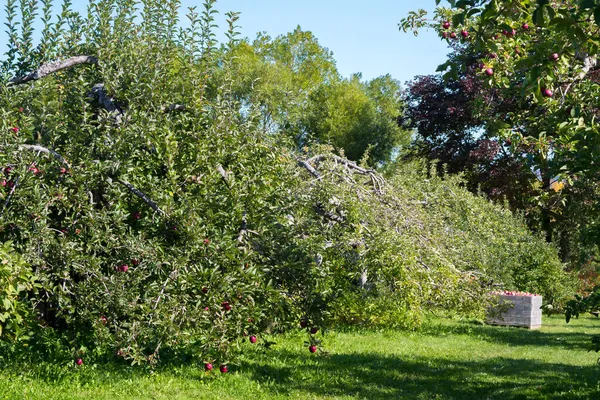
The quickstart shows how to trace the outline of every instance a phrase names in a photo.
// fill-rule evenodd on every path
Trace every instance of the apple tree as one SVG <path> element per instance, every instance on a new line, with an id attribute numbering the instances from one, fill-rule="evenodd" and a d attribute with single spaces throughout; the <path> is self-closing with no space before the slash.
<path id="1" fill-rule="evenodd" d="M 479 125 L 486 134 L 496 139 L 500 149 L 505 150 L 524 167 L 523 173 L 533 172 L 537 178 L 529 180 L 538 207 L 528 207 L 535 222 L 531 225 L 546 233 L 547 239 L 561 244 L 563 258 L 578 266 L 583 258 L 591 256 L 589 251 L 574 251 L 580 242 L 590 242 L 590 235 L 596 235 L 588 214 L 576 214 L 580 203 L 590 204 L 596 196 L 588 185 L 593 182 L 597 173 L 594 163 L 597 134 L 596 118 L 597 110 L 593 105 L 598 92 L 596 68 L 598 16 L 600 8 L 591 1 L 565 1 L 561 2 L 539 1 L 451 1 L 449 8 L 437 8 L 434 20 L 426 20 L 423 12 L 414 12 L 400 24 L 404 30 L 432 27 L 458 51 L 440 68 L 449 82 L 469 74 L 477 76 L 482 90 L 479 103 L 484 107 L 474 111 L 481 117 Z M 584 226 L 579 231 L 575 226 Z"/>

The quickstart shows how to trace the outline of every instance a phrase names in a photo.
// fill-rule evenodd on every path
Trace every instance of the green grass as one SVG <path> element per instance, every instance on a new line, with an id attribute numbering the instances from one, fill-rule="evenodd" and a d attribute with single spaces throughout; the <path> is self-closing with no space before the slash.
<path id="1" fill-rule="evenodd" d="M 252 399 L 385 399 L 587 399 L 600 398 L 598 354 L 587 352 L 590 334 L 600 334 L 600 320 L 593 317 L 577 319 L 566 325 L 561 317 L 544 318 L 544 328 L 536 331 L 514 328 L 482 326 L 466 322 L 433 320 L 420 332 L 350 330 L 328 333 L 324 339 L 330 354 L 326 356 L 311 355 L 304 346 L 302 334 L 277 338 L 278 344 L 270 349 L 245 344 L 247 352 L 238 365 L 230 367 L 231 373 L 223 376 L 216 371 L 208 375 L 198 365 L 167 365 L 152 374 L 141 368 L 112 365 L 108 366 L 92 365 L 76 368 L 71 364 L 59 366 L 43 362 L 30 365 L 14 360 L 0 367 L 0 399 Z"/>

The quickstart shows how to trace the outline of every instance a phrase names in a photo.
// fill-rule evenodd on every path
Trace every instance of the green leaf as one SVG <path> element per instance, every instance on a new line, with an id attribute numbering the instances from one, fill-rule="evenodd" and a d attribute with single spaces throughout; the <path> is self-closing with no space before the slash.
<path id="1" fill-rule="evenodd" d="M 532 20 L 536 26 L 543 26 L 545 23 L 544 13 L 542 8 L 538 8 L 533 12 L 532 16 Z"/>
<path id="2" fill-rule="evenodd" d="M 594 18 L 596 25 L 600 26 L 600 6 L 599 6 L 594 9 Z"/>
<path id="3" fill-rule="evenodd" d="M 580 8 L 585 9 L 590 9 L 596 7 L 595 0 L 580 0 L 579 3 Z"/>

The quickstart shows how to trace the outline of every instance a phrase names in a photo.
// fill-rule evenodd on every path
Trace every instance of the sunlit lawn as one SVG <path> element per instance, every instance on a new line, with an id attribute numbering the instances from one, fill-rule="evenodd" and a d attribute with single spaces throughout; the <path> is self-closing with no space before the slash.
<path id="1" fill-rule="evenodd" d="M 5 358 L 0 369 L 0 398 L 17 399 L 278 399 L 290 398 L 311 399 L 488 399 L 542 399 L 546 398 L 579 399 L 600 398 L 600 369 L 596 362 L 598 354 L 587 352 L 590 334 L 600 334 L 600 320 L 594 317 L 577 319 L 566 325 L 561 317 L 544 318 L 544 327 L 538 331 L 478 325 L 467 322 L 435 320 L 420 332 L 350 330 L 343 332 L 328 332 L 324 339 L 329 356 L 311 355 L 304 346 L 302 334 L 275 338 L 278 344 L 268 350 L 255 345 L 246 344 L 248 351 L 239 364 L 230 366 L 230 374 L 222 375 L 217 371 L 207 375 L 200 365 L 174 362 L 151 374 L 142 368 L 85 365 L 78 368 L 71 364 L 58 366 L 47 363 L 28 363 Z"/>

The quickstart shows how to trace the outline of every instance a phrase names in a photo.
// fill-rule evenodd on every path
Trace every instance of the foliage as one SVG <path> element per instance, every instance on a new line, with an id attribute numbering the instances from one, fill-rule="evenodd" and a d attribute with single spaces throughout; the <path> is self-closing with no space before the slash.
<path id="1" fill-rule="evenodd" d="M 232 57 L 232 68 L 235 79 L 232 90 L 242 107 L 255 107 L 260 110 L 260 125 L 265 132 L 278 133 L 293 144 L 297 149 L 317 143 L 332 145 L 342 150 L 350 160 L 358 161 L 367 153 L 372 164 L 388 161 L 408 140 L 410 135 L 398 125 L 398 118 L 402 112 L 399 83 L 388 75 L 382 76 L 366 82 L 361 82 L 359 73 L 348 79 L 341 78 L 336 68 L 332 53 L 321 46 L 311 32 L 304 31 L 298 26 L 293 32 L 273 38 L 261 33 L 253 42 L 243 40 L 229 52 L 223 48 L 221 57 Z M 218 73 L 212 86 L 218 86 L 221 78 Z"/>
<path id="2" fill-rule="evenodd" d="M 428 225 L 424 227 L 426 231 L 431 231 L 429 246 L 441 257 L 452 261 L 454 266 L 462 271 L 469 271 L 474 279 L 483 283 L 490 279 L 489 284 L 496 284 L 506 289 L 523 291 L 542 294 L 545 303 L 560 308 L 564 302 L 574 291 L 574 277 L 563 273 L 563 266 L 559 261 L 556 247 L 546 243 L 543 237 L 532 235 L 521 216 L 515 216 L 506 208 L 475 195 L 466 190 L 460 177 L 452 176 L 442 179 L 434 171 L 428 179 L 423 179 L 427 165 L 418 167 L 414 164 L 394 172 L 394 183 L 408 193 L 407 197 L 417 199 L 422 202 Z"/>
<path id="3" fill-rule="evenodd" d="M 360 160 L 367 156 L 371 164 L 382 163 L 390 160 L 394 152 L 398 152 L 402 145 L 406 145 L 409 138 L 406 132 L 398 125 L 398 119 L 401 114 L 402 104 L 399 97 L 400 89 L 399 83 L 388 75 L 376 78 L 366 83 L 360 82 L 359 77 L 355 75 L 350 79 L 319 86 L 310 96 L 310 102 L 302 119 L 307 133 L 305 141 L 310 143 L 312 141 L 331 144 L 336 148 L 342 149 L 345 156 L 352 160 Z"/>
<path id="4" fill-rule="evenodd" d="M 10 242 L 6 242 L 0 248 L 0 337 L 4 339 L 8 338 L 12 340 L 16 340 L 27 339 L 28 332 L 26 325 L 29 321 L 31 314 L 28 300 L 25 297 L 27 293 L 33 291 L 36 286 L 34 274 L 19 254 L 14 251 Z"/>
<path id="5" fill-rule="evenodd" d="M 303 154 L 282 145 L 279 137 L 265 132 L 263 104 L 239 97 L 236 14 L 228 12 L 228 41 L 218 50 L 214 37 L 214 0 L 205 1 L 203 11 L 189 10 L 189 28 L 178 28 L 178 1 L 91 1 L 87 17 L 71 12 L 67 1 L 59 19 L 45 18 L 41 44 L 35 49 L 26 46 L 31 23 L 23 18 L 23 34 L 12 37 L 0 88 L 0 159 L 6 183 L 0 189 L 0 242 L 12 241 L 18 254 L 32 267 L 40 289 L 26 293 L 36 306 L 32 311 L 40 320 L 36 346 L 67 348 L 71 359 L 98 360 L 113 357 L 154 366 L 165 355 L 218 365 L 234 361 L 245 336 L 288 331 L 303 323 L 308 334 L 314 327 L 323 330 L 337 321 L 416 328 L 428 309 L 481 316 L 488 305 L 490 282 L 502 281 L 509 289 L 561 293 L 554 287 L 567 279 L 552 247 L 507 227 L 515 222 L 507 211 L 475 200 L 457 184 L 439 181 L 416 192 L 421 176 L 399 172 L 389 183 L 376 171 L 334 154 L 329 146 L 310 146 Z M 398 108 L 395 82 L 386 77 L 365 84 L 353 81 L 358 107 L 348 106 L 352 118 L 399 133 L 385 116 Z M 473 220 L 493 233 L 484 243 L 469 220 L 455 213 L 456 205 L 442 198 L 435 213 L 416 200 L 434 193 L 439 197 L 447 185 L 477 211 L 498 215 Z M 499 254 L 512 261 L 503 270 L 492 265 L 494 250 L 493 235 L 505 235 L 516 243 L 502 247 Z M 334 120 L 332 104 L 344 104 L 345 93 L 337 91 L 325 117 Z M 460 240 L 447 234 L 451 230 L 469 232 Z M 307 342 L 320 347 L 320 338 L 310 332 Z M 30 3 L 20 11 L 34 15 L 36 4 Z M 477 246 L 488 257 L 478 261 Z M 366 151 L 352 154 L 367 159 Z M 51 14 L 50 2 L 42 14 Z"/>
<path id="6" fill-rule="evenodd" d="M 597 109 L 591 105 L 598 94 L 597 73 L 597 44 L 594 38 L 598 28 L 594 13 L 600 9 L 591 2 L 467 1 L 450 1 L 450 8 L 438 7 L 433 21 L 426 21 L 424 13 L 414 13 L 400 23 L 403 30 L 432 27 L 452 46 L 453 52 L 446 63 L 438 69 L 444 73 L 445 82 L 422 94 L 417 91 L 414 116 L 422 120 L 422 110 L 437 108 L 440 113 L 449 112 L 448 101 L 457 103 L 452 105 L 459 119 L 454 126 L 468 138 L 474 129 L 484 133 L 478 140 L 466 140 L 465 146 L 458 148 L 458 159 L 450 160 L 454 169 L 467 171 L 469 182 L 481 187 L 492 198 L 506 197 L 514 208 L 525 210 L 532 229 L 545 232 L 547 238 L 560 246 L 562 259 L 577 268 L 597 256 L 595 227 L 598 214 L 590 212 L 589 204 L 595 204 L 594 182 L 598 179 L 594 165 L 597 131 Z M 478 159 L 473 166 L 468 159 L 473 147 L 480 147 L 487 140 L 491 140 L 496 150 L 487 160 Z M 442 149 L 457 149 L 452 140 L 446 140 L 439 130 L 456 132 L 433 117 L 434 138 L 442 139 Z M 445 102 L 430 96 L 445 91 Z M 483 164 L 483 175 L 471 174 Z M 418 80 L 413 86 L 419 91 L 423 83 Z M 466 118 L 465 125 L 459 125 Z"/>

